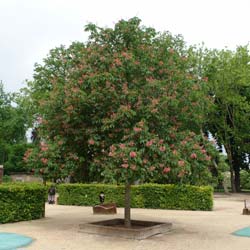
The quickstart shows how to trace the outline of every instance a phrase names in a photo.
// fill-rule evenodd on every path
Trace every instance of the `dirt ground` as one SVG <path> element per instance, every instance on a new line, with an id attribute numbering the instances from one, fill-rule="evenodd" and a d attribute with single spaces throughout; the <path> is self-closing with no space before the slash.
<path id="1" fill-rule="evenodd" d="M 250 215 L 242 215 L 243 203 L 244 199 L 250 199 L 250 195 L 236 194 L 238 195 L 229 195 L 217 194 L 214 198 L 214 210 L 209 212 L 193 211 L 162 210 L 146 209 L 132 209 L 132 219 L 143 220 L 166 222 L 171 222 L 174 226 L 170 233 L 163 235 L 157 235 L 142 241 L 88 234 L 79 231 L 79 224 L 113 218 L 123 218 L 123 209 L 118 209 L 118 215 L 93 215 L 91 207 L 64 206 L 54 205 L 46 205 L 46 219 L 0 225 L 0 232 L 10 232 L 23 234 L 34 238 L 34 242 L 30 246 L 21 249 L 34 250 L 109 250 L 195 250 L 250 250 L 250 238 L 234 236 L 232 232 L 242 228 L 250 226 Z"/>

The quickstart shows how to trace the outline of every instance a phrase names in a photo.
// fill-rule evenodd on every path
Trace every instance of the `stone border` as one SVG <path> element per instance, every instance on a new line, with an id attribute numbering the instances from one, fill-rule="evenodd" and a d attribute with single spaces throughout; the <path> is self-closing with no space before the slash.
<path id="1" fill-rule="evenodd" d="M 132 220 L 132 225 L 138 226 L 142 228 L 127 228 L 119 226 L 123 223 L 124 219 L 113 219 L 111 220 L 99 221 L 97 222 L 82 224 L 79 225 L 80 229 L 80 232 L 103 235 L 107 236 L 118 237 L 133 239 L 141 240 L 157 234 L 162 234 L 166 233 L 170 231 L 172 227 L 171 223 L 156 222 L 148 221 L 144 221 Z"/>

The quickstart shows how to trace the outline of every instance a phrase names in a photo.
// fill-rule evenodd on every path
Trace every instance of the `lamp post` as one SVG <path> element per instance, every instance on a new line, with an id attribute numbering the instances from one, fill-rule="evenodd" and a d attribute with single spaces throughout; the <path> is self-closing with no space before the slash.
<path id="1" fill-rule="evenodd" d="M 0 185 L 2 183 L 3 177 L 4 168 L 3 165 L 0 165 Z"/>

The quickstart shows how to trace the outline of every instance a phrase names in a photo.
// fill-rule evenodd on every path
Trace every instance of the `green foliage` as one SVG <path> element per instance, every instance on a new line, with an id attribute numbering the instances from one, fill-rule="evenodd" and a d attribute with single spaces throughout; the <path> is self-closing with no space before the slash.
<path id="1" fill-rule="evenodd" d="M 9 145 L 7 150 L 8 154 L 7 160 L 4 163 L 4 173 L 8 175 L 9 174 L 15 172 L 26 172 L 27 170 L 25 163 L 23 160 L 24 155 L 27 150 L 27 149 L 31 147 L 31 145 L 26 143 L 21 143 L 23 144 L 17 144 Z"/>
<path id="2" fill-rule="evenodd" d="M 186 185 L 177 185 L 169 184 L 165 185 L 155 184 L 144 184 L 131 187 L 132 194 L 131 195 L 131 207 L 138 208 L 174 209 L 189 210 L 212 210 L 213 206 L 213 189 L 210 187 L 202 187 Z M 99 195 L 102 190 L 105 194 L 105 202 L 115 202 L 120 207 L 124 207 L 124 186 L 109 185 L 101 184 L 63 184 L 58 186 L 59 198 L 59 204 L 64 205 L 78 205 L 91 206 L 99 204 Z"/>
<path id="3" fill-rule="evenodd" d="M 241 170 L 240 173 L 241 184 L 241 188 L 244 189 L 250 190 L 250 172 L 246 170 Z"/>
<path id="4" fill-rule="evenodd" d="M 45 200 L 46 190 L 44 186 L 37 184 L 27 184 L 8 183 L 0 185 L 0 223 L 5 223 L 37 219 L 44 217 L 45 211 Z"/>
<path id="5" fill-rule="evenodd" d="M 91 32 L 87 43 L 74 43 L 68 48 L 62 47 L 54 49 L 44 61 L 44 65 L 36 65 L 34 81 L 29 83 L 29 88 L 32 104 L 36 107 L 37 129 L 42 141 L 34 150 L 27 152 L 26 159 L 28 165 L 33 168 L 44 177 L 64 177 L 69 175 L 77 181 L 81 175 L 85 181 L 105 181 L 112 183 L 128 181 L 155 179 L 159 175 L 165 177 L 165 183 L 187 183 L 201 185 L 209 174 L 208 168 L 211 164 L 212 155 L 209 150 L 209 142 L 200 135 L 201 127 L 209 102 L 205 95 L 206 82 L 190 71 L 194 61 L 189 58 L 190 52 L 181 36 L 174 36 L 169 33 L 158 33 L 154 29 L 141 26 L 139 18 L 133 18 L 127 21 L 122 20 L 117 23 L 113 29 L 107 28 L 101 28 L 91 24 L 86 27 L 86 31 Z"/>
<path id="6" fill-rule="evenodd" d="M 211 99 L 213 99 L 214 105 L 210 111 L 208 117 L 207 128 L 213 135 L 219 145 L 224 145 L 226 151 L 228 156 L 228 161 L 233 182 L 232 187 L 233 191 L 239 191 L 240 180 L 239 175 L 240 169 L 248 168 L 250 144 L 250 122 L 250 66 L 250 55 L 248 46 L 240 46 L 235 51 L 225 50 L 217 51 L 219 50 L 206 51 L 204 52 L 202 65 L 203 73 L 208 79 L 209 94 Z"/>
<path id="7" fill-rule="evenodd" d="M 22 160 L 24 153 L 27 149 L 26 138 L 27 122 L 26 124 L 27 116 L 19 102 L 19 100 L 15 94 L 4 93 L 3 85 L 0 81 L 0 164 L 3 164 L 5 169 L 5 173 L 9 174 L 11 172 L 19 172 L 24 170 L 25 166 Z"/>
<path id="8" fill-rule="evenodd" d="M 6 175 L 4 175 L 3 178 L 3 180 L 1 180 L 5 183 L 10 182 L 12 182 L 12 180 L 10 176 Z"/>

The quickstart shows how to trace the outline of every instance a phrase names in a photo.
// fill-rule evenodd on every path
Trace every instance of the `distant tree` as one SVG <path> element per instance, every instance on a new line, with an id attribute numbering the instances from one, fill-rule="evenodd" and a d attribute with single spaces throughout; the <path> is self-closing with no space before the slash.
<path id="1" fill-rule="evenodd" d="M 199 185 L 207 183 L 212 154 L 214 154 L 213 146 L 200 134 L 201 126 L 209 101 L 204 94 L 205 81 L 197 77 L 190 72 L 191 62 L 188 57 L 188 52 L 182 38 L 168 33 L 158 34 L 154 29 L 140 26 L 140 19 L 133 18 L 128 21 L 119 21 L 113 29 L 107 28 L 100 28 L 92 24 L 87 25 L 86 30 L 91 32 L 87 43 L 74 43 L 67 49 L 63 47 L 52 50 L 48 58 L 44 60 L 44 65 L 36 65 L 34 81 L 30 83 L 30 91 L 32 102 L 36 107 L 38 130 L 40 137 L 40 144 L 37 148 L 27 151 L 25 158 L 29 165 L 34 168 L 46 178 L 72 175 L 75 179 L 79 173 L 83 173 L 84 180 L 88 181 L 91 175 L 110 182 L 120 182 L 125 184 L 126 190 L 125 224 L 130 227 L 130 185 L 137 180 L 143 180 L 157 176 L 163 176 L 168 183 L 187 183 Z"/>
<path id="2" fill-rule="evenodd" d="M 219 145 L 224 145 L 228 158 L 228 162 L 230 167 L 232 191 L 240 191 L 240 169 L 248 168 L 249 161 L 250 141 L 250 56 L 248 46 L 243 47 L 238 47 L 236 51 L 224 50 L 220 51 L 216 50 L 210 51 L 206 51 L 203 61 L 203 67 L 204 73 L 208 78 L 209 94 L 214 100 L 214 105 L 209 114 L 208 125 L 207 129 L 211 132 Z"/>
<path id="3" fill-rule="evenodd" d="M 4 92 L 3 85 L 0 81 L 0 163 L 5 165 L 8 161 L 8 167 L 11 171 L 10 161 L 10 156 L 15 150 L 18 144 L 22 143 L 22 144 L 26 142 L 26 128 L 27 130 L 26 123 L 25 114 L 22 109 L 15 101 L 15 96 Z M 19 145 L 20 152 L 14 152 L 18 154 L 18 155 L 23 154 L 27 147 Z M 20 163 L 22 159 L 19 159 L 19 163 L 14 163 L 13 168 L 17 168 L 14 165 Z"/>

